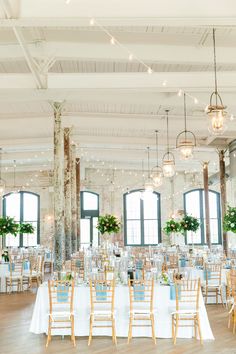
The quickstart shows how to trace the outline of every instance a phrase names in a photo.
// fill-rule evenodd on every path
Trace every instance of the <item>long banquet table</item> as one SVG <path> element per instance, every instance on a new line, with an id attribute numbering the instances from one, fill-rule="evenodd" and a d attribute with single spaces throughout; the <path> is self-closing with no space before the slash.
<path id="1" fill-rule="evenodd" d="M 160 338 L 172 338 L 171 325 L 171 313 L 175 308 L 175 300 L 170 300 L 170 286 L 164 286 L 156 285 L 154 292 L 155 326 L 156 336 Z M 90 292 L 89 287 L 85 285 L 75 287 L 74 302 L 75 326 L 75 336 L 89 336 Z M 46 282 L 39 287 L 37 295 L 32 318 L 30 328 L 30 332 L 37 334 L 43 333 L 47 333 L 49 306 L 48 288 Z M 129 290 L 127 286 L 117 285 L 115 291 L 116 326 L 117 337 L 127 337 L 128 332 L 129 310 Z M 214 338 L 208 318 L 202 295 L 200 297 L 200 320 L 203 340 L 214 340 Z M 133 337 L 151 337 L 151 328 L 147 327 L 135 327 L 133 330 Z M 194 329 L 190 327 L 180 328 L 178 332 L 178 338 L 190 338 L 194 336 Z M 106 328 L 93 329 L 93 335 L 106 335 L 111 336 L 111 329 Z M 65 335 L 70 333 L 68 329 L 57 329 L 51 334 L 58 335 Z"/>

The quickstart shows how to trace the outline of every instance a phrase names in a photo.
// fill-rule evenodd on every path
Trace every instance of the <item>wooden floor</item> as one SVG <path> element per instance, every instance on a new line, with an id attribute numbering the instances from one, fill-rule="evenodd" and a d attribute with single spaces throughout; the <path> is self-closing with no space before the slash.
<path id="1" fill-rule="evenodd" d="M 48 349 L 45 348 L 46 339 L 45 335 L 36 335 L 29 333 L 29 327 L 35 299 L 35 295 L 29 292 L 22 294 L 12 294 L 10 295 L 0 294 L 0 354 L 26 354 L 53 353 L 62 354 L 79 353 L 84 354 L 88 353 L 101 354 L 124 353 L 145 354 L 159 353 L 164 354 L 178 354 L 213 353 L 236 354 L 236 335 L 233 335 L 231 330 L 227 329 L 227 311 L 220 305 L 209 305 L 207 309 L 212 329 L 216 340 L 205 342 L 202 348 L 199 342 L 193 339 L 179 339 L 175 347 L 170 339 L 158 339 L 156 347 L 150 338 L 134 338 L 131 344 L 127 346 L 127 339 L 118 338 L 118 342 L 117 347 L 113 346 L 110 338 L 95 338 L 89 348 L 87 345 L 87 338 L 80 338 L 76 340 L 76 346 L 74 349 L 71 343 L 67 336 L 63 341 L 60 337 L 53 337 Z"/>

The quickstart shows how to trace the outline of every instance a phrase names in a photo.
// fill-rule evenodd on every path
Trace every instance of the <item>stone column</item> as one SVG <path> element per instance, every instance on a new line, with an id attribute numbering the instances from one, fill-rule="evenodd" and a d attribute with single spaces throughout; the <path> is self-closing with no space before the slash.
<path id="1" fill-rule="evenodd" d="M 203 165 L 203 171 L 204 189 L 204 194 L 205 212 L 205 223 L 206 241 L 209 248 L 210 250 L 211 248 L 211 243 L 210 226 L 210 222 L 209 203 L 209 199 L 208 174 L 208 166 L 209 162 L 204 162 Z"/>
<path id="2" fill-rule="evenodd" d="M 80 204 L 80 158 L 76 158 L 76 193 L 77 211 L 77 250 L 81 249 L 80 248 L 80 211 L 81 213 Z"/>
<path id="3" fill-rule="evenodd" d="M 221 202 L 221 211 L 222 219 L 223 221 L 226 211 L 227 203 L 226 188 L 226 184 L 225 165 L 225 151 L 223 150 L 219 150 L 219 166 L 220 178 L 220 182 Z M 228 252 L 228 243 L 227 232 L 223 230 L 223 248 L 227 256 Z"/>
<path id="4" fill-rule="evenodd" d="M 65 259 L 68 260 L 71 258 L 72 248 L 72 229 L 71 206 L 71 164 L 70 141 L 70 128 L 64 128 L 64 184 L 65 206 Z"/>
<path id="5" fill-rule="evenodd" d="M 72 226 L 71 234 L 72 240 L 72 253 L 75 253 L 77 250 L 77 200 L 76 181 L 76 145 L 72 143 L 71 148 L 71 208 L 72 222 L 71 226 Z"/>
<path id="6" fill-rule="evenodd" d="M 54 116 L 54 254 L 55 252 L 54 266 L 56 271 L 61 271 L 64 261 L 64 203 L 64 180 L 63 171 L 64 167 L 63 156 L 63 140 L 61 124 L 61 116 L 62 104 L 57 102 L 53 102 Z"/>

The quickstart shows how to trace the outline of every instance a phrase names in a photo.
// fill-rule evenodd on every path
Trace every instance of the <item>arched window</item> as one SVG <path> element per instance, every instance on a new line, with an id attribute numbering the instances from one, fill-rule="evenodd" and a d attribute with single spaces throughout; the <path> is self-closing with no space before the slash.
<path id="1" fill-rule="evenodd" d="M 16 237 L 9 235 L 6 237 L 5 246 L 26 247 L 35 246 L 40 243 L 40 199 L 39 195 L 31 192 L 21 191 L 17 193 L 12 193 L 6 194 L 3 198 L 3 216 L 7 216 L 14 217 L 17 222 L 22 222 L 31 223 L 35 229 L 34 234 L 27 235 L 19 234 Z"/>
<path id="2" fill-rule="evenodd" d="M 124 194 L 124 227 L 125 245 L 140 246 L 152 245 L 157 244 L 161 242 L 160 200 L 160 194 L 156 192 L 151 193 L 147 192 L 146 194 L 143 190 L 136 190 L 131 192 Z"/>
<path id="3" fill-rule="evenodd" d="M 98 231 L 96 227 L 98 219 L 99 213 L 99 195 L 93 192 L 83 191 L 81 193 L 81 212 L 80 235 L 80 243 L 82 247 L 87 247 L 91 245 L 98 246 Z"/>
<path id="4" fill-rule="evenodd" d="M 187 232 L 186 243 L 191 244 L 191 243 L 200 244 L 206 244 L 205 225 L 205 212 L 204 193 L 204 189 L 195 189 L 184 194 L 184 208 L 186 213 L 198 218 L 200 222 L 200 227 L 197 233 L 192 234 L 191 232 Z M 220 193 L 210 190 L 209 191 L 209 200 L 210 222 L 210 226 L 211 244 L 222 244 L 221 223 L 220 195 Z"/>

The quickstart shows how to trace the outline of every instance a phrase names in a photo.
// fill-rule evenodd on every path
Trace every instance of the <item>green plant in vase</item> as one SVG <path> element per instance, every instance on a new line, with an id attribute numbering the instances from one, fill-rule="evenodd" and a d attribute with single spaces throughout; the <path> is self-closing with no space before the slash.
<path id="1" fill-rule="evenodd" d="M 180 223 L 180 222 L 173 220 L 175 219 L 171 219 L 167 221 L 166 220 L 165 228 L 164 226 L 163 230 L 168 236 L 172 235 L 173 236 L 172 243 L 173 244 L 177 243 L 176 242 L 175 235 L 181 232 L 182 232 L 182 227 Z"/>
<path id="2" fill-rule="evenodd" d="M 227 211 L 224 217 L 223 222 L 223 227 L 225 231 L 229 231 L 235 233 L 236 233 L 236 207 L 227 206 Z"/>
<path id="3" fill-rule="evenodd" d="M 19 232 L 19 224 L 17 223 L 16 222 L 14 218 L 7 216 L 5 217 L 1 217 L 0 220 L 0 236 L 5 236 L 9 234 L 12 235 L 16 236 Z"/>
<path id="4" fill-rule="evenodd" d="M 105 215 L 99 217 L 98 220 L 97 226 L 96 226 L 98 230 L 103 237 L 104 240 L 107 238 L 104 236 L 114 234 L 119 232 L 121 227 L 121 224 L 117 217 L 113 215 L 109 214 L 105 214 Z"/>
<path id="5" fill-rule="evenodd" d="M 19 227 L 19 232 L 23 234 L 33 234 L 35 230 L 35 229 L 31 223 L 21 223 Z"/>
<path id="6" fill-rule="evenodd" d="M 197 218 L 190 215 L 186 214 L 182 219 L 180 222 L 182 230 L 182 233 L 185 235 L 186 232 L 191 232 L 192 236 L 192 245 L 193 243 L 193 233 L 196 233 L 200 226 L 200 223 L 198 219 Z"/>

